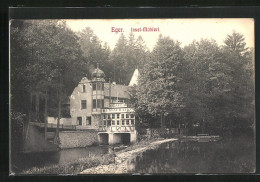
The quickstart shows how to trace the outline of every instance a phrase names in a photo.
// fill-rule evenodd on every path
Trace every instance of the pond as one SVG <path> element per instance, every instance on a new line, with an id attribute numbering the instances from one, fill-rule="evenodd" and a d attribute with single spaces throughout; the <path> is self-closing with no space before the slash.
<path id="1" fill-rule="evenodd" d="M 90 155 L 97 155 L 109 153 L 111 149 L 109 146 L 92 146 L 90 147 L 82 148 L 64 149 L 59 151 L 51 152 L 40 152 L 36 153 L 24 154 L 21 153 L 14 156 L 13 160 L 13 168 L 14 172 L 18 172 L 19 173 L 20 171 L 29 169 L 33 167 L 45 167 L 58 164 L 58 165 L 62 165 L 67 163 L 72 162 L 81 158 L 85 158 L 89 156 Z"/>
<path id="2" fill-rule="evenodd" d="M 160 145 L 155 149 L 146 151 L 134 157 L 128 161 L 127 168 L 129 173 L 151 174 L 172 173 L 170 174 L 183 173 L 243 173 L 254 172 L 255 168 L 255 144 L 250 140 L 243 138 L 245 139 L 238 139 L 214 142 L 198 142 L 183 140 L 165 143 Z M 82 158 L 84 158 L 92 154 L 99 155 L 113 152 L 110 146 L 94 146 L 94 147 L 67 149 L 56 152 L 48 153 L 49 152 L 30 154 L 26 154 L 20 155 L 14 158 L 13 169 L 14 172 L 19 173 L 20 171 L 29 169 L 33 167 L 45 167 L 57 164 L 61 165 Z"/>
<path id="3" fill-rule="evenodd" d="M 132 160 L 128 164 L 129 173 L 139 173 L 143 174 L 150 173 L 148 174 L 157 173 L 225 173 L 241 173 L 254 172 L 255 168 L 255 154 L 254 145 L 245 144 L 245 145 L 236 144 L 236 142 L 229 141 L 209 142 L 204 142 L 179 141 L 175 142 L 172 142 L 161 144 L 157 149 L 153 150 L 149 150 L 137 156 Z"/>

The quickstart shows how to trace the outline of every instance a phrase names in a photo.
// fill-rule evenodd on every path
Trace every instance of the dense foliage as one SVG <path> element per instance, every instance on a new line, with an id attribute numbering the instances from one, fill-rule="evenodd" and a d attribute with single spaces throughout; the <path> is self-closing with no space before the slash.
<path id="1" fill-rule="evenodd" d="M 244 36 L 236 32 L 226 36 L 223 46 L 218 45 L 215 40 L 202 39 L 182 48 L 181 43 L 160 35 L 154 49 L 150 52 L 141 36 L 136 38 L 132 33 L 127 37 L 122 33 L 112 51 L 107 44 L 101 41 L 89 27 L 80 32 L 74 32 L 68 28 L 65 22 L 54 20 L 12 20 L 10 26 L 11 76 L 11 105 L 12 113 L 20 113 L 25 119 L 29 106 L 29 94 L 34 91 L 47 93 L 55 108 L 53 114 L 57 113 L 58 92 L 64 102 L 71 93 L 76 85 L 85 74 L 90 78 L 90 74 L 98 62 L 105 73 L 107 82 L 109 78 L 118 83 L 128 85 L 135 68 L 139 68 L 140 75 L 138 87 L 132 87 L 131 96 L 132 103 L 135 108 L 138 120 L 154 126 L 158 125 L 174 127 L 179 126 L 190 127 L 197 126 L 213 133 L 249 133 L 254 126 L 254 65 L 253 61 L 254 53 L 252 49 L 246 47 Z"/>
<path id="2" fill-rule="evenodd" d="M 147 120 L 147 113 L 149 113 L 150 121 L 148 120 L 151 124 L 155 120 L 162 125 L 165 124 L 171 127 L 179 124 L 185 127 L 191 128 L 194 126 L 200 127 L 200 132 L 223 134 L 252 134 L 254 127 L 254 77 L 253 50 L 246 48 L 243 35 L 233 31 L 232 35 L 227 35 L 224 46 L 219 46 L 215 40 L 202 39 L 199 41 L 194 41 L 189 45 L 181 49 L 178 43 L 168 37 L 164 37 L 160 36 L 154 49 L 151 54 L 151 58 L 147 61 L 143 71 L 139 80 L 140 85 L 135 89 L 132 95 L 135 99 L 135 106 L 138 116 L 145 121 Z M 165 123 L 161 122 L 161 114 L 166 117 Z"/>
<path id="3" fill-rule="evenodd" d="M 122 84 L 128 85 L 135 69 L 136 68 L 140 68 L 138 69 L 142 70 L 145 62 L 148 58 L 149 56 L 149 52 L 141 36 L 139 36 L 136 40 L 133 33 L 131 33 L 130 32 L 128 40 L 124 35 L 125 34 L 121 34 L 109 58 L 109 63 L 112 67 L 111 71 L 113 74 L 111 78 L 116 82 Z"/>

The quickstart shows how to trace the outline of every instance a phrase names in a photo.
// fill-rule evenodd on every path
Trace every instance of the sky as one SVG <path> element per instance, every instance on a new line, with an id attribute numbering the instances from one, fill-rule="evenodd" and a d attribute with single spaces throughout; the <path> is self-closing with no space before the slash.
<path id="1" fill-rule="evenodd" d="M 232 33 L 234 30 L 244 35 L 246 43 L 248 47 L 254 47 L 254 19 L 246 18 L 235 18 L 231 19 L 227 18 L 221 19 L 199 19 L 192 19 L 89 19 L 75 20 L 71 19 L 66 21 L 68 26 L 74 31 L 80 31 L 87 27 L 90 27 L 103 43 L 107 42 L 111 49 L 113 49 L 121 33 L 112 32 L 112 28 L 118 28 L 123 32 L 126 37 L 128 37 L 130 32 L 131 32 L 131 28 L 138 28 L 149 27 L 158 28 L 159 26 L 159 31 L 151 32 L 133 32 L 136 39 L 140 34 L 151 52 L 158 38 L 159 34 L 161 34 L 164 36 L 169 36 L 173 39 L 181 42 L 181 46 L 183 47 L 190 44 L 194 40 L 198 40 L 198 41 L 202 38 L 215 39 L 219 45 L 223 45 L 223 43 L 227 35 Z"/>

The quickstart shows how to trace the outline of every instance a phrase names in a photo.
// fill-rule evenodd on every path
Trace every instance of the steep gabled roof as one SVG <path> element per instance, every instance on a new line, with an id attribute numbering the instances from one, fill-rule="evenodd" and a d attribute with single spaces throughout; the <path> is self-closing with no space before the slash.
<path id="1" fill-rule="evenodd" d="M 138 69 L 135 69 L 135 70 L 131 79 L 129 83 L 129 87 L 130 86 L 138 85 L 138 78 L 140 74 L 139 73 Z"/>

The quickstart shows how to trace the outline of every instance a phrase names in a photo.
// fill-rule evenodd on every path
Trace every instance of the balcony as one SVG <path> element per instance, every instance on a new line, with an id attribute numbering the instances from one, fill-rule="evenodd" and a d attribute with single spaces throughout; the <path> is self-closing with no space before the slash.
<path id="1" fill-rule="evenodd" d="M 114 125 L 116 126 L 99 126 L 98 131 L 101 132 L 112 132 L 121 133 L 130 132 L 134 132 L 135 130 L 135 126 L 133 125 L 128 125 L 124 126 L 118 125 L 120 126 Z"/>

